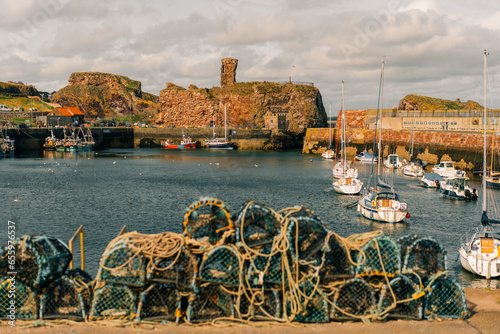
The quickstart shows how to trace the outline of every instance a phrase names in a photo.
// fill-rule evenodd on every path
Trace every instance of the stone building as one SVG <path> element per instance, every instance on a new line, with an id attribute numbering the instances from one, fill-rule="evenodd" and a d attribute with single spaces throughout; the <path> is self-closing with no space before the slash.
<path id="1" fill-rule="evenodd" d="M 238 61 L 237 59 L 231 58 L 225 58 L 220 60 L 222 63 L 221 68 L 220 83 L 221 87 L 227 86 L 228 85 L 232 85 L 236 83 L 236 72 Z"/>
<path id="2" fill-rule="evenodd" d="M 264 115 L 265 127 L 266 129 L 275 130 L 275 129 L 280 130 L 286 130 L 288 126 L 288 113 L 275 113 L 267 112 L 265 116 Z"/>

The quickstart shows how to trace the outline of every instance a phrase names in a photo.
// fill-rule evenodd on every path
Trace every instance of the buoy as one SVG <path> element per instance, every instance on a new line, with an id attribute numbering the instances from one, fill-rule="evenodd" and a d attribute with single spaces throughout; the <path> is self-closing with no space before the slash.
<path id="1" fill-rule="evenodd" d="M 310 159 L 310 162 L 313 162 L 313 159 Z"/>
<path id="2" fill-rule="evenodd" d="M 411 216 L 408 212 L 406 215 L 406 218 L 410 218 Z"/>

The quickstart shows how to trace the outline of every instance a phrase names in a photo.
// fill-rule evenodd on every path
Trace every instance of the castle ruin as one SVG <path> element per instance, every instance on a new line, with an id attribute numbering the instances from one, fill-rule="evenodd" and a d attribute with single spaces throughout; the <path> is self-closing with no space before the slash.
<path id="1" fill-rule="evenodd" d="M 236 83 L 236 68 L 237 70 L 238 59 L 230 58 L 225 58 L 220 60 L 222 64 L 221 67 L 220 83 L 221 87 L 227 86 L 228 85 L 232 85 Z"/>

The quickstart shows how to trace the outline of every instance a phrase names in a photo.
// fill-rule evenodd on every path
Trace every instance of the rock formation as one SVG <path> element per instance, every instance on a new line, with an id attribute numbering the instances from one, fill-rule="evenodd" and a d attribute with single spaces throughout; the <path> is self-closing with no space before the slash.
<path id="1" fill-rule="evenodd" d="M 399 105 L 398 110 L 425 110 L 429 111 L 434 110 L 467 110 L 482 109 L 481 105 L 474 101 L 461 102 L 460 99 L 454 101 L 442 99 L 423 96 L 417 95 L 407 95 L 400 101 Z"/>
<path id="2" fill-rule="evenodd" d="M 77 107 L 84 112 L 86 116 L 95 117 L 115 116 L 137 114 L 146 114 L 155 115 L 159 109 L 157 96 L 147 93 L 141 91 L 141 82 L 129 79 L 128 77 L 106 73 L 94 72 L 76 72 L 71 74 L 68 85 L 55 93 L 52 98 L 51 102 L 67 106 Z"/>

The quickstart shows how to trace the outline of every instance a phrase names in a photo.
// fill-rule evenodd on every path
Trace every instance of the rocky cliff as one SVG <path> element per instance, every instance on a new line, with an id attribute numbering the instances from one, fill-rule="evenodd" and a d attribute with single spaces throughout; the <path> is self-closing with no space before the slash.
<path id="1" fill-rule="evenodd" d="M 138 114 L 144 114 L 155 115 L 159 110 L 158 97 L 152 94 L 146 93 L 141 90 L 141 82 L 133 80 L 128 77 L 106 73 L 94 72 L 76 72 L 71 74 L 68 85 L 55 93 L 52 98 L 51 102 L 67 106 L 77 107 L 84 112 L 86 116 L 95 117 L 116 116 Z"/>
<path id="2" fill-rule="evenodd" d="M 458 99 L 454 101 L 442 99 L 423 96 L 417 95 L 407 95 L 400 101 L 399 105 L 398 110 L 428 110 L 426 111 L 435 110 L 463 110 L 476 110 L 484 108 L 476 102 L 470 100 L 466 102 L 462 102 Z"/>
<path id="3" fill-rule="evenodd" d="M 282 129 L 296 134 L 303 133 L 309 127 L 326 126 L 326 115 L 319 90 L 312 85 L 292 84 L 294 83 L 284 84 L 272 82 L 243 82 L 209 89 L 190 86 L 188 90 L 168 82 L 166 89 L 160 91 L 160 113 L 156 119 L 156 123 L 160 125 L 203 127 L 210 125 L 214 118 L 217 126 L 223 125 L 224 119 L 224 109 L 226 109 L 228 123 L 233 127 L 237 126 L 255 128 L 265 128 L 265 118 L 281 115 L 286 117 L 286 126 Z"/>

